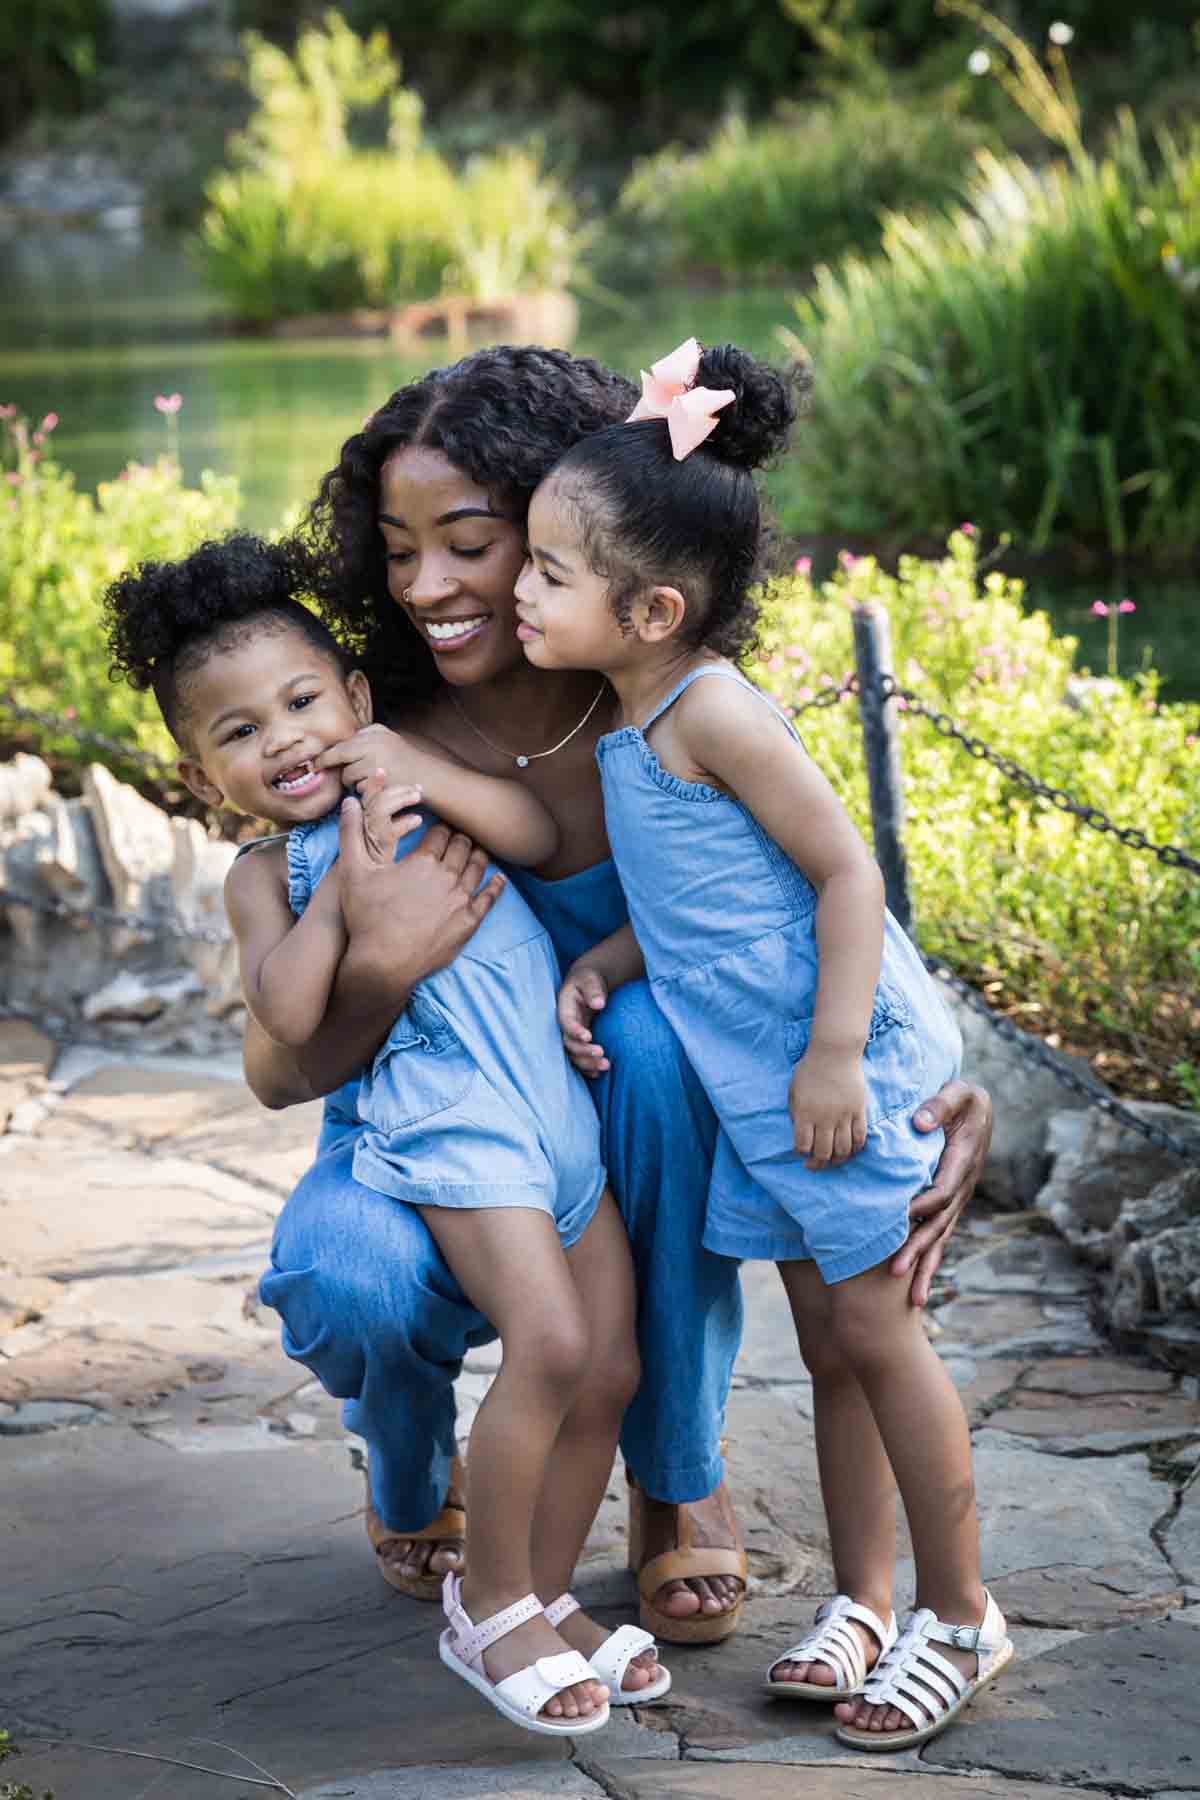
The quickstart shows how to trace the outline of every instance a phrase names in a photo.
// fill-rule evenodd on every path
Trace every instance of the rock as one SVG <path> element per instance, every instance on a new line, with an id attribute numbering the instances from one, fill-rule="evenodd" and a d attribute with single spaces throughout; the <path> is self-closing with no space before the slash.
<path id="1" fill-rule="evenodd" d="M 1057 1113 L 1049 1122 L 1046 1143 L 1053 1161 L 1051 1176 L 1036 1197 L 1036 1209 L 1050 1219 L 1068 1244 L 1097 1265 L 1106 1266 L 1111 1259 L 1113 1227 L 1126 1204 L 1144 1199 L 1158 1184 L 1180 1175 L 1180 1159 L 1103 1113 Z M 1200 1115 L 1177 1108 L 1151 1103 L 1135 1103 L 1131 1110 L 1200 1149 Z"/>
<path id="2" fill-rule="evenodd" d="M 965 1076 L 983 1085 L 992 1095 L 995 1112 L 992 1142 L 980 1185 L 982 1194 L 1007 1210 L 1030 1206 L 1046 1180 L 1050 1156 L 1047 1144 L 1047 1120 L 1066 1111 L 1082 1111 L 1088 1105 L 1082 1096 L 1075 1096 L 1048 1070 L 1029 1059 L 1019 1044 L 1000 1036 L 978 1011 L 947 989 L 943 995 L 963 1034 Z M 1087 1078 L 1094 1087 L 1102 1087 L 1085 1060 L 1050 1052 L 1057 1062 Z"/>
<path id="3" fill-rule="evenodd" d="M 961 1293 L 1006 1294 L 1028 1294 L 1044 1298 L 1076 1299 L 1094 1292 L 1095 1280 L 1060 1241 L 1050 1236 L 1022 1233 L 956 1263 L 949 1278 L 954 1289 Z"/>
<path id="4" fill-rule="evenodd" d="M 19 753 L 9 762 L 0 766 L 0 823 L 15 820 L 25 814 L 39 810 L 49 798 L 52 790 L 52 776 L 48 765 L 39 757 Z"/>
<path id="5" fill-rule="evenodd" d="M 83 788 L 90 807 L 116 911 L 149 920 L 166 912 L 169 898 L 167 874 L 174 859 L 174 840 L 169 817 L 130 786 L 119 781 L 101 764 L 90 764 L 83 773 Z"/>
<path id="6" fill-rule="evenodd" d="M 104 1417 L 99 1408 L 77 1400 L 39 1399 L 11 1405 L 0 1405 L 0 1436 L 22 1436 L 52 1431 L 67 1426 L 75 1427 L 94 1423 Z"/>
<path id="7" fill-rule="evenodd" d="M 92 1022 L 119 1020 L 145 1021 L 156 1018 L 179 999 L 201 992 L 201 984 L 191 972 L 157 979 L 136 973 L 132 970 L 124 970 L 85 1001 L 82 1010 L 84 1018 Z"/>

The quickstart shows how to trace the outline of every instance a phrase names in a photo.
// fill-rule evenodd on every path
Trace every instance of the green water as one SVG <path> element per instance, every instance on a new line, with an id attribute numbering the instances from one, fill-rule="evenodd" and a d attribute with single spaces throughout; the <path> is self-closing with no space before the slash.
<path id="1" fill-rule="evenodd" d="M 55 411 L 54 455 L 87 487 L 114 476 L 129 460 L 152 460 L 166 445 L 164 421 L 154 407 L 155 395 L 181 393 L 180 450 L 189 481 L 206 469 L 238 474 L 246 524 L 270 529 L 306 502 L 343 441 L 390 391 L 446 357 L 436 341 L 414 356 L 375 339 L 299 341 L 229 336 L 218 306 L 202 292 L 178 243 L 125 243 L 69 231 L 46 239 L 18 238 L 2 247 L 6 275 L 0 299 L 0 398 L 35 420 Z M 777 331 L 792 315 L 787 290 L 708 294 L 662 290 L 622 309 L 586 305 L 575 347 L 631 374 L 693 333 L 708 342 L 731 339 L 761 353 L 779 355 Z M 1093 600 L 1131 596 L 1138 610 L 1121 621 L 1120 668 L 1126 674 L 1151 658 L 1164 673 L 1170 698 L 1200 697 L 1200 651 L 1195 586 L 1099 581 L 1073 592 L 1031 591 L 1030 602 L 1048 608 L 1060 628 L 1080 637 L 1079 664 L 1102 672 L 1106 659 L 1106 625 L 1089 611 Z"/>

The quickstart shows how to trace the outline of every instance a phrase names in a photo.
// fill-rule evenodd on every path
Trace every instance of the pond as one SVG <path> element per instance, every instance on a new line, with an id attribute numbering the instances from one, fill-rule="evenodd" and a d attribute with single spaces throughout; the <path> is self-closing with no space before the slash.
<path id="1" fill-rule="evenodd" d="M 345 438 L 393 388 L 445 358 L 436 340 L 414 355 L 377 339 L 292 340 L 228 336 L 220 308 L 200 287 L 179 242 L 127 240 L 83 232 L 60 231 L 49 237 L 18 236 L 4 245 L 5 281 L 0 303 L 0 398 L 36 420 L 51 410 L 59 415 L 54 454 L 87 488 L 112 477 L 130 460 L 151 461 L 166 445 L 164 422 L 153 406 L 156 394 L 181 394 L 180 449 L 189 481 L 206 468 L 238 474 L 246 524 L 268 530 L 304 505 Z M 577 348 L 632 374 L 691 333 L 709 342 L 731 339 L 763 354 L 778 355 L 777 329 L 791 318 L 790 293 L 783 288 L 698 294 L 665 288 L 631 302 L 585 306 Z M 1200 648 L 1194 583 L 1115 582 L 1115 576 L 1074 591 L 1031 590 L 1029 602 L 1049 609 L 1058 628 L 1080 638 L 1079 664 L 1102 672 L 1107 655 L 1107 626 L 1089 610 L 1094 601 L 1133 598 L 1137 611 L 1121 619 L 1120 669 L 1127 674 L 1151 658 L 1166 677 L 1166 698 L 1200 697 Z"/>

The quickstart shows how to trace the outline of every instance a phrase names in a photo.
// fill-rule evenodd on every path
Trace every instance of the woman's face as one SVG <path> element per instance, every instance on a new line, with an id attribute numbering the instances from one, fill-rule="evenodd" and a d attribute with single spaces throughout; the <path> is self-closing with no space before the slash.
<path id="1" fill-rule="evenodd" d="M 386 547 L 389 593 L 428 644 L 443 679 L 455 685 L 473 685 L 524 663 L 516 631 L 514 588 L 525 558 L 523 529 L 493 509 L 487 492 L 459 471 L 440 450 L 412 446 L 391 455 L 381 469 L 378 523 Z"/>

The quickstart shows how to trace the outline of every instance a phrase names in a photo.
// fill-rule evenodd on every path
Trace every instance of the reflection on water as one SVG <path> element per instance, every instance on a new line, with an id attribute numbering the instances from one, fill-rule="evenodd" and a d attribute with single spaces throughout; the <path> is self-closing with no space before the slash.
<path id="1" fill-rule="evenodd" d="M 224 336 L 221 308 L 200 289 L 181 246 L 66 231 L 44 238 L 20 236 L 2 245 L 6 277 L 0 299 L 0 397 L 33 418 L 56 411 L 55 455 L 87 488 L 112 477 L 130 460 L 152 460 L 165 446 L 163 421 L 152 405 L 156 393 L 182 393 L 181 448 L 186 476 L 194 481 L 205 468 L 237 473 L 241 482 L 245 523 L 267 530 L 305 503 L 342 442 L 394 388 L 443 359 L 443 346 L 431 341 L 427 351 L 402 354 L 381 340 L 293 341 Z M 777 354 L 776 328 L 792 314 L 787 289 L 704 295 L 665 291 L 640 299 L 624 313 L 586 309 L 578 348 L 632 374 L 691 333 L 711 342 L 732 339 L 759 353 Z M 1107 641 L 1105 621 L 1090 614 L 1091 601 L 1132 596 L 1139 610 L 1121 621 L 1121 672 L 1138 668 L 1148 653 L 1169 677 L 1169 697 L 1200 696 L 1200 649 L 1194 586 L 1137 583 L 1116 593 L 1103 581 L 1085 592 L 1030 595 L 1080 641 L 1079 663 L 1103 671 Z"/>

